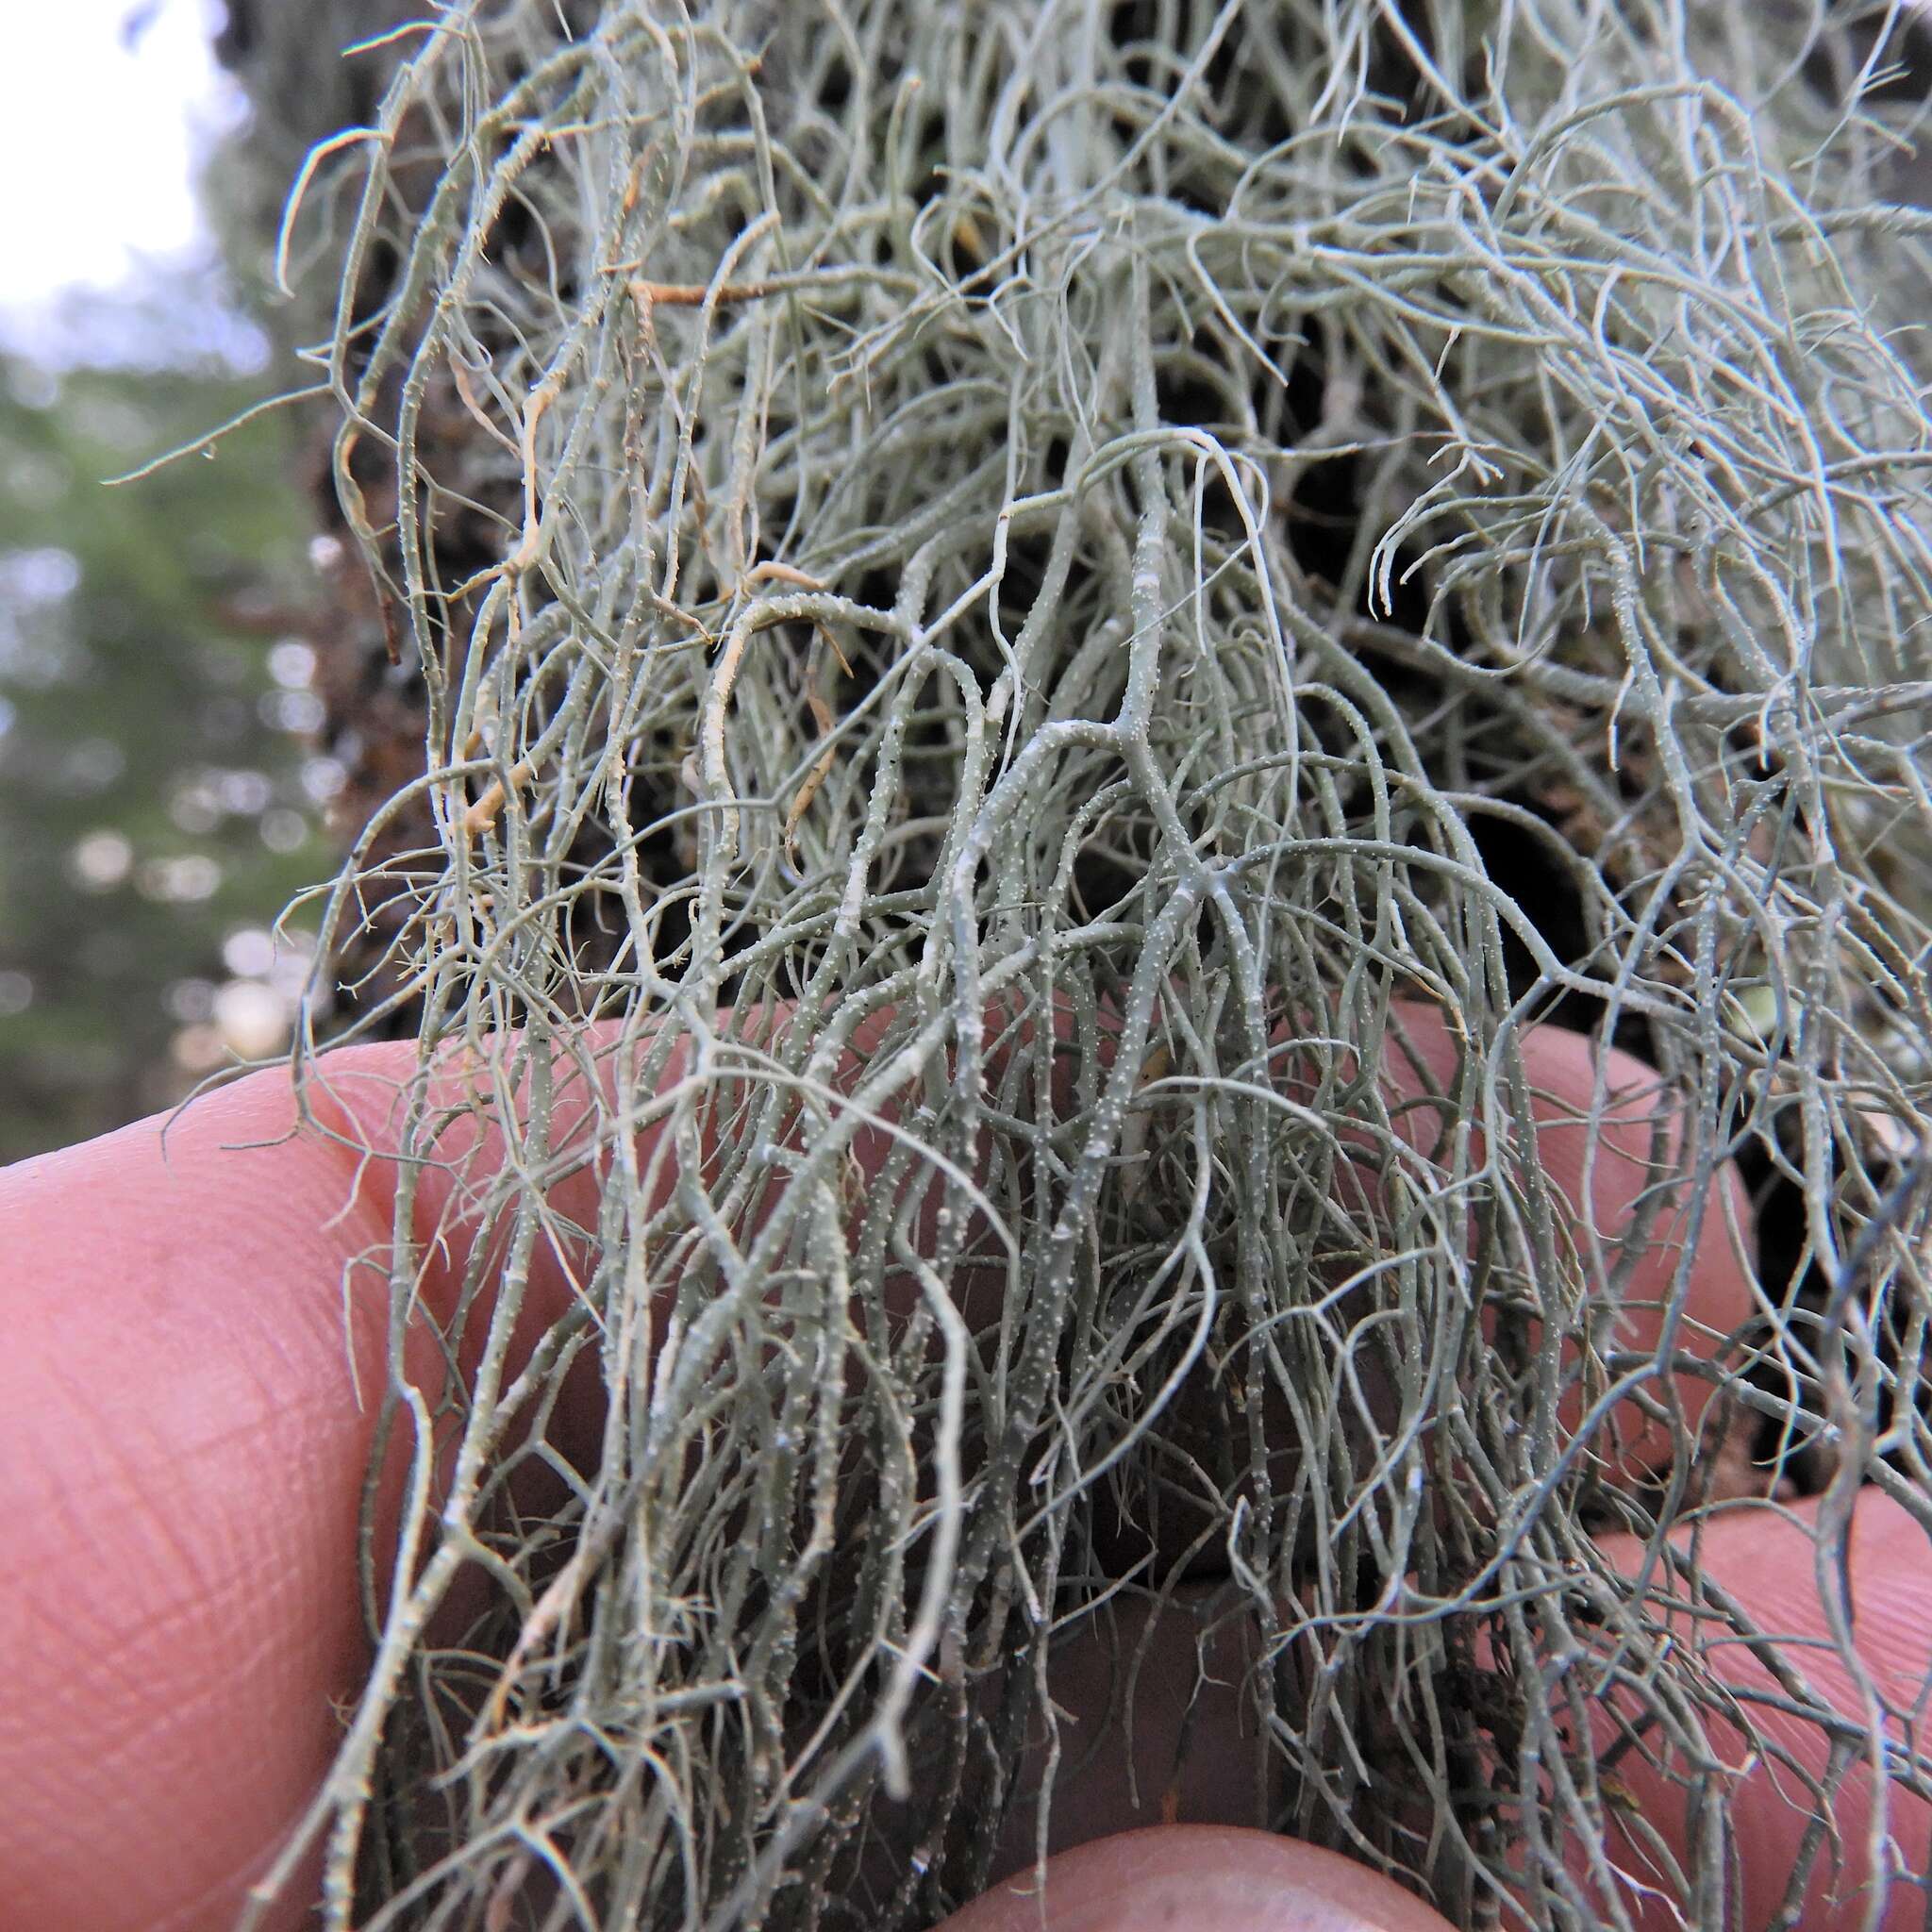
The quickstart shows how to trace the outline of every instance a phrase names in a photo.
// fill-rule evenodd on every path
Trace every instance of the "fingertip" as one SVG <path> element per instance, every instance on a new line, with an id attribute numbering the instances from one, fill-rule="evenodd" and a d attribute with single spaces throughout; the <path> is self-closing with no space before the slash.
<path id="1" fill-rule="evenodd" d="M 1448 1921 L 1387 1875 L 1317 1846 L 1252 1828 L 1205 1825 L 1155 1826 L 1091 1841 L 1004 1882 L 945 1920 L 938 1932 L 1172 1932 L 1178 1926 L 1192 1932 L 1448 1932 Z"/>

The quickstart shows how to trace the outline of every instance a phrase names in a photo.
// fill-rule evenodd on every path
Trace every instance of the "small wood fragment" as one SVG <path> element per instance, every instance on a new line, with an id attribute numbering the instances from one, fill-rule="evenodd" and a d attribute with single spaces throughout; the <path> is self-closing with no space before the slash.
<path id="1" fill-rule="evenodd" d="M 826 587 L 825 582 L 779 560 L 767 558 L 754 565 L 741 580 L 744 587 L 749 588 L 763 582 L 774 581 L 811 591 L 824 591 Z"/>

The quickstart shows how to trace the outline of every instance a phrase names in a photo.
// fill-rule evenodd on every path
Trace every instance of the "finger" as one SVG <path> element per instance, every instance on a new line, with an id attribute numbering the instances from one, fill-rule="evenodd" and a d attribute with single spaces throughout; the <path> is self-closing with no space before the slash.
<path id="1" fill-rule="evenodd" d="M 0 1520 L 8 1525 L 18 1573 L 0 1595 L 0 1654 L 20 1660 L 0 1720 L 0 1896 L 23 1922 L 171 1929 L 226 1924 L 311 1799 L 341 1737 L 341 1707 L 366 1674 L 369 1648 L 352 1581 L 377 1399 L 389 1378 L 390 1248 L 413 1045 L 398 1043 L 328 1055 L 308 1095 L 312 1124 L 300 1129 L 287 1074 L 266 1072 L 200 1099 L 170 1124 L 158 1118 L 0 1174 L 1 1391 Z M 501 1243 L 506 1220 L 487 1210 L 491 1176 L 528 1149 L 530 1073 L 507 1039 L 498 1057 L 447 1058 L 429 1097 L 457 1110 L 422 1166 L 411 1217 L 419 1241 L 414 1286 L 432 1318 L 446 1319 L 480 1242 Z M 561 1057 L 545 1152 L 558 1166 L 527 1285 L 522 1338 L 541 1332 L 582 1284 L 583 1249 L 567 1230 L 591 1224 L 603 1170 L 594 1128 L 613 1098 L 613 1064 L 582 1065 Z M 435 1403 L 444 1360 L 428 1325 L 408 1330 L 404 1374 Z M 411 1444 L 397 1439 L 387 1463 L 375 1556 L 388 1549 Z M 595 1400 L 559 1404 L 567 1453 L 593 1453 Z M 278 1924 L 299 1923 L 313 1887 L 283 1887 Z M 473 1363 L 490 1316 L 487 1297 L 461 1347 Z M 640 1161 L 655 1153 L 654 1128 L 636 1137 Z M 576 1044 L 595 1053 L 604 1036 L 592 1028 Z"/>
<path id="2" fill-rule="evenodd" d="M 1597 1346 L 1646 1358 L 1673 1350 L 1707 1357 L 1749 1319 L 1754 1307 L 1749 1274 L 1738 1242 L 1748 1223 L 1748 1207 L 1735 1167 L 1724 1161 L 1705 1195 L 1676 1168 L 1683 1138 L 1670 1119 L 1671 1097 L 1656 1071 L 1619 1048 L 1601 1049 L 1584 1034 L 1549 1025 L 1527 1028 L 1520 1041 L 1535 1134 L 1518 1143 L 1513 1158 L 1534 1162 L 1559 1203 L 1562 1239 L 1598 1306 L 1613 1296 L 1616 1316 Z M 1398 1030 L 1384 1059 L 1384 1086 L 1404 1112 L 1397 1128 L 1424 1153 L 1434 1154 L 1458 1117 L 1426 1094 L 1454 1095 L 1459 1046 L 1441 1009 L 1398 1002 Z M 1627 1400 L 1613 1407 L 1599 1447 L 1627 1474 L 1641 1474 L 1671 1459 L 1677 1433 Z M 1715 1393 L 1714 1384 L 1691 1374 L 1654 1378 L 1652 1393 L 1674 1390 L 1691 1441 Z M 1621 1285 L 1611 1286 L 1620 1249 L 1646 1216 L 1642 1244 Z M 1574 1430 L 1586 1411 L 1585 1389 L 1574 1381 L 1559 1406 L 1563 1425 Z M 1485 1136 L 1476 1133 L 1473 1159 L 1484 1158 Z M 1689 1250 L 1681 1299 L 1676 1278 Z M 1666 1123 L 1660 1163 L 1656 1130 Z M 1605 1102 L 1595 1104 L 1600 1066 Z"/>
<path id="3" fill-rule="evenodd" d="M 1737 1902 L 1728 1922 L 1750 1926 L 1793 1924 L 1809 1932 L 1848 1932 L 1863 1925 L 1875 1877 L 1893 1874 L 1882 1932 L 1923 1928 L 1927 1909 L 1926 1874 L 1932 1871 L 1932 1804 L 1874 1774 L 1863 1757 L 1872 1716 L 1890 1743 L 1925 1749 L 1923 1723 L 1911 1724 L 1932 1691 L 1932 1547 L 1924 1529 L 1900 1505 L 1870 1487 L 1857 1500 L 1847 1555 L 1855 1654 L 1882 1705 L 1874 1711 L 1832 1637 L 1815 1554 L 1816 1503 L 1788 1514 L 1748 1505 L 1716 1512 L 1703 1527 L 1696 1553 L 1700 1570 L 1734 1597 L 1772 1643 L 1784 1671 L 1852 1724 L 1860 1756 L 1824 1802 L 1807 1781 L 1824 1777 L 1831 1746 L 1821 1724 L 1788 1706 L 1790 1690 L 1715 1618 L 1674 1613 L 1668 1620 L 1674 1636 L 1738 1694 L 1758 1740 L 1722 1720 L 1708 1724 L 1710 1745 L 1738 1774 L 1724 1782 L 1735 1845 L 1729 1882 Z M 1686 1764 L 1649 1743 L 1618 1740 L 1607 1712 L 1599 1731 L 1599 1757 L 1620 1790 L 1604 1850 L 1623 1874 L 1616 1886 L 1640 1932 L 1675 1932 L 1682 1924 L 1675 1889 L 1632 1820 L 1640 1816 L 1661 1833 L 1679 1867 L 1688 1857 Z M 1821 1811 L 1832 1828 L 1791 1920 L 1778 1916 L 1808 1828 Z M 1646 1560 L 1642 1545 L 1619 1536 L 1604 1545 L 1619 1567 L 1634 1574 Z M 1672 1580 L 1666 1592 L 1682 1603 L 1690 1593 L 1682 1580 Z M 1836 1565 L 1827 1570 L 1826 1588 L 1837 1589 Z M 1874 1823 L 1883 1843 L 1874 1863 Z"/>
<path id="4" fill-rule="evenodd" d="M 388 1318 L 387 1270 L 352 1265 L 387 1243 L 388 1211 L 353 1185 L 354 1166 L 325 1140 L 288 1138 L 295 1118 L 285 1075 L 264 1073 L 197 1102 L 162 1136 L 158 1119 L 0 1173 L 0 1517 L 9 1540 L 8 1586 L 0 1594 L 0 1652 L 12 1665 L 0 1713 L 0 1891 L 10 1924 L 143 1929 L 224 1926 L 317 1787 L 341 1734 L 332 1701 L 352 1694 L 367 1661 L 353 1577 L 360 1501 Z M 436 1358 L 419 1342 L 411 1372 L 435 1388 Z"/>
<path id="5" fill-rule="evenodd" d="M 1168 1932 L 1182 1925 L 1193 1932 L 1447 1932 L 1448 1922 L 1388 1876 L 1323 1849 L 1257 1830 L 1211 1825 L 1179 1825 L 1139 1830 L 1090 1842 L 1008 1879 L 947 1919 L 938 1932 Z"/>
<path id="6" fill-rule="evenodd" d="M 0 1505 L 16 1573 L 0 1597 L 0 1654 L 19 1661 L 0 1717 L 0 1897 L 21 1923 L 155 1929 L 225 1926 L 307 1807 L 332 1758 L 370 1655 L 354 1583 L 361 1501 L 378 1398 L 389 1378 L 390 1254 L 405 1091 L 418 1062 L 402 1042 L 326 1056 L 302 1130 L 286 1074 L 267 1072 L 91 1143 L 0 1172 L 0 1329 L 8 1340 L 0 1356 Z M 530 1070 L 452 1058 L 436 1073 L 431 1098 L 456 1108 L 480 1087 L 483 1110 L 458 1111 L 428 1152 L 414 1199 L 416 1288 L 432 1318 L 446 1318 L 479 1242 L 501 1242 L 505 1222 L 486 1211 L 491 1177 L 528 1145 Z M 582 1283 L 583 1248 L 566 1230 L 592 1224 L 602 1171 L 594 1128 L 615 1087 L 608 1058 L 590 1074 L 565 1056 L 549 1117 L 549 1155 L 561 1160 L 529 1275 L 524 1340 L 553 1321 Z M 408 1329 L 404 1374 L 435 1403 L 444 1360 L 427 1324 Z M 388 1549 L 411 1443 L 391 1443 L 375 1553 Z M 593 1452 L 595 1402 L 559 1405 L 571 1453 Z M 314 1887 L 284 1886 L 276 1924 L 299 1924 Z M 462 1344 L 473 1362 L 490 1314 L 487 1300 Z M 637 1137 L 641 1162 L 655 1152 L 655 1128 Z"/>

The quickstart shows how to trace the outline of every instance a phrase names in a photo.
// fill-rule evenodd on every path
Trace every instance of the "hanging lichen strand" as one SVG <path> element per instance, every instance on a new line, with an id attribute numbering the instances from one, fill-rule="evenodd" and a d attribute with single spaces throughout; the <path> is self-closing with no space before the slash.
<path id="1" fill-rule="evenodd" d="M 1724 1417 L 1788 1470 L 1829 1447 L 1823 1539 L 1869 1478 L 1932 1523 L 1913 1381 L 1925 1332 L 1924 1203 L 1895 1158 L 1927 1128 L 1928 605 L 1924 223 L 1883 203 L 1907 100 L 1884 8 L 1340 0 L 789 0 L 781 7 L 493 0 L 420 28 L 375 126 L 329 145 L 291 206 L 288 256 L 346 264 L 328 371 L 344 405 L 339 491 L 427 707 L 426 770 L 365 833 L 326 907 L 334 943 L 379 916 L 424 1073 L 393 1104 L 404 1141 L 395 1241 L 348 1286 L 395 1298 L 384 1441 L 408 1466 L 399 1538 L 372 1501 L 364 1580 L 377 1661 L 312 1824 L 335 1924 L 923 1927 L 986 1881 L 1002 1832 L 1045 1842 L 1041 1739 L 1084 1753 L 1046 1696 L 1055 1644 L 1117 1605 L 1212 1576 L 1257 1632 L 1245 1699 L 1266 1821 L 1397 1871 L 1463 1923 L 1620 1924 L 1602 1824 L 1621 1799 L 1597 1753 L 1619 1722 L 1690 1787 L 1689 1857 L 1648 1877 L 1697 1924 L 1724 1924 L 1726 1782 L 1755 1729 L 1707 1658 L 1742 1625 L 1671 1553 Z M 1580 1231 L 1534 1155 L 1523 1030 L 1548 1010 L 1659 1068 L 1653 1187 L 1625 1243 Z M 1754 1257 L 1732 1153 L 1797 1204 L 1798 1248 L 1718 1324 L 1690 1304 L 1690 1242 Z M 1646 1244 L 1667 1240 L 1652 1345 L 1632 1348 L 1619 1310 Z M 1796 1688 L 1830 1746 L 1820 1804 L 1871 1746 Z M 369 1095 L 310 1066 L 317 1120 L 369 1122 Z M 428 1379 L 410 1333 L 434 1321 L 465 1375 Z M 1634 1581 L 1592 1540 L 1607 1525 L 1652 1539 Z M 1894 1732 L 1886 1775 L 1924 1791 L 1932 1766 Z"/>

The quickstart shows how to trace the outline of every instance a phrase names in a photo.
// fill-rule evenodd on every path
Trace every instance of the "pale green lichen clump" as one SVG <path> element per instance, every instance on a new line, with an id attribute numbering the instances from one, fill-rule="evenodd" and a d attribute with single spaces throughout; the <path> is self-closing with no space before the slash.
<path id="1" fill-rule="evenodd" d="M 427 771 L 365 836 L 327 907 L 335 940 L 381 903 L 425 1064 L 520 1031 L 528 1056 L 474 1105 L 506 1119 L 511 1158 L 468 1178 L 503 1240 L 478 1245 L 451 1341 L 482 1357 L 473 1398 L 389 1388 L 390 1427 L 459 1436 L 446 1505 L 423 1474 L 405 1525 L 417 1578 L 370 1603 L 379 1658 L 316 1817 L 336 1924 L 498 1926 L 536 1874 L 535 1924 L 647 1927 L 925 1926 L 984 1882 L 1056 1626 L 1112 1591 L 1104 1525 L 1188 1489 L 1191 1542 L 1253 1614 L 1265 1662 L 1244 1684 L 1280 1794 L 1271 1822 L 1395 1867 L 1466 1923 L 1597 1924 L 1605 1807 L 1583 1709 L 1604 1692 L 1701 1771 L 1681 1909 L 1723 1923 L 1724 1767 L 1702 1740 L 1724 1699 L 1693 1643 L 1661 1641 L 1646 1593 L 1601 1556 L 1588 1525 L 1654 1526 L 1688 1495 L 1693 1443 L 1643 1496 L 1550 1420 L 1565 1376 L 1672 1409 L 1668 1375 L 1560 1336 L 1603 1338 L 1622 1257 L 1568 1242 L 1537 1166 L 1454 1136 L 1427 1161 L 1405 1150 L 1371 1081 L 1393 997 L 1448 1008 L 1465 1045 L 1453 1103 L 1502 1150 L 1526 1108 L 1517 1041 L 1544 1007 L 1645 1045 L 1676 1093 L 1693 1227 L 1727 1153 L 1771 1149 L 1799 1188 L 1829 1304 L 1708 1354 L 1793 1447 L 1818 1431 L 1932 1524 L 1909 1381 L 1924 1337 L 1924 1198 L 1882 1162 L 1927 1125 L 1928 602 L 1925 221 L 1897 208 L 1903 9 L 1625 0 L 698 0 L 691 6 L 491 0 L 414 31 L 376 125 L 321 154 L 290 210 L 286 257 L 346 268 L 326 372 L 343 404 L 341 497 L 427 696 Z M 595 1142 L 608 1157 L 565 1304 L 527 1365 L 509 1335 L 533 1253 L 569 1239 L 544 1187 Z M 532 1447 L 570 1369 L 602 1378 L 609 1417 L 588 1469 Z M 406 1179 L 391 1271 L 401 1327 L 423 1257 Z M 484 1600 L 472 1629 L 431 1621 L 465 1565 Z M 1338 1182 L 1345 1149 L 1386 1171 L 1372 1216 Z M 592 1118 L 566 1124 L 553 1087 L 595 1059 Z M 424 1085 L 401 1099 L 419 1153 L 448 1113 Z M 428 808 L 434 844 L 397 853 L 385 829 Z M 1174 1419 L 1229 1464 L 1190 1475 Z M 1890 1774 L 1923 1789 L 1932 1765 L 1902 1747 Z M 632 1153 L 646 1119 L 677 1180 Z"/>

